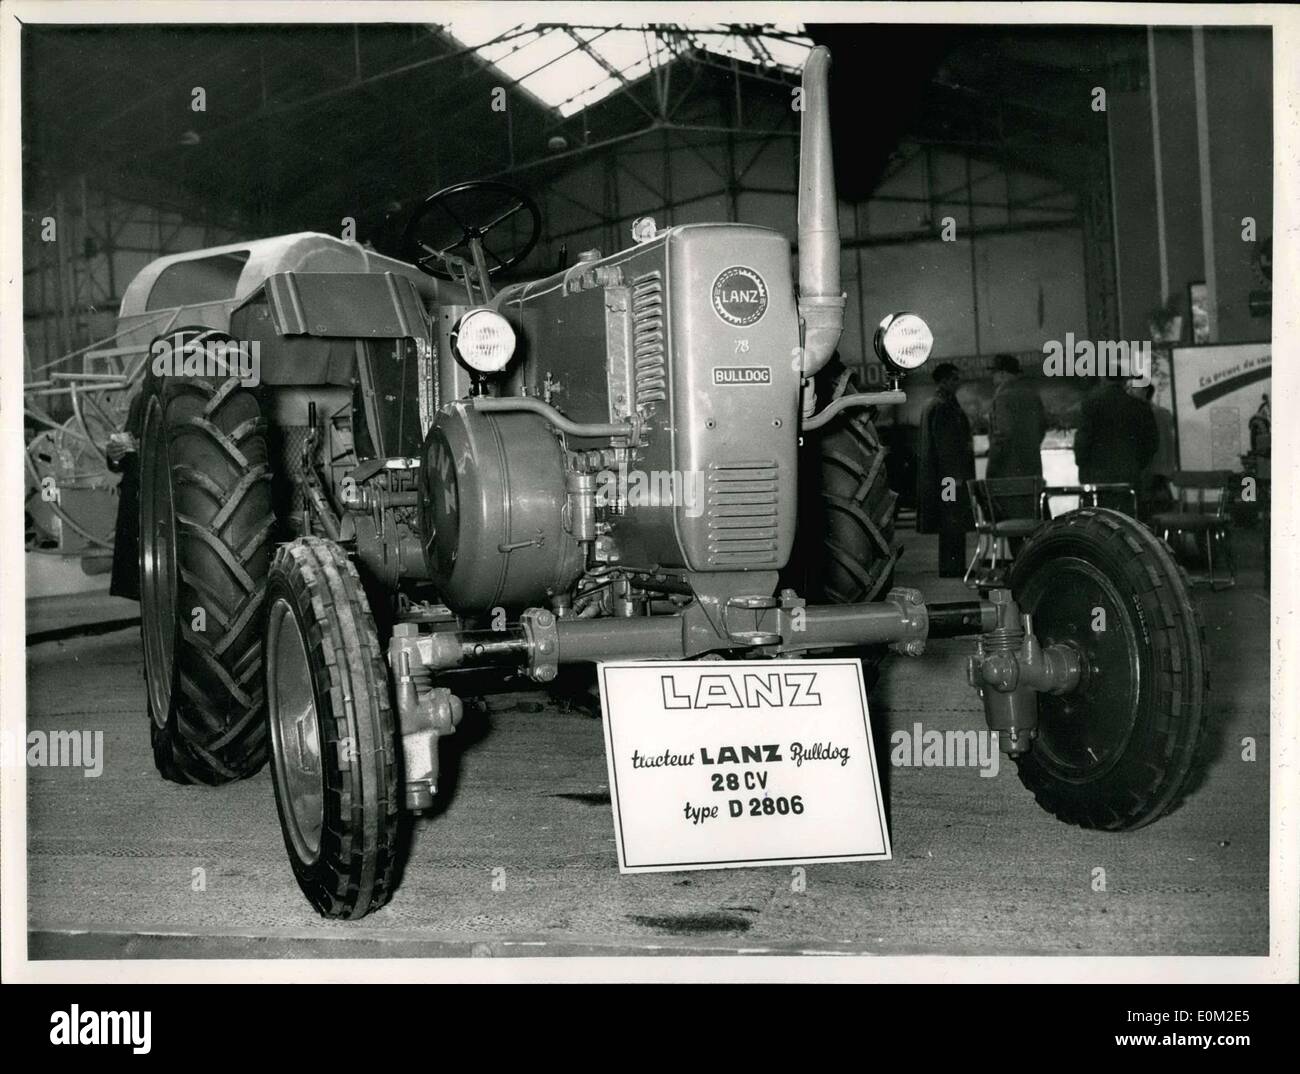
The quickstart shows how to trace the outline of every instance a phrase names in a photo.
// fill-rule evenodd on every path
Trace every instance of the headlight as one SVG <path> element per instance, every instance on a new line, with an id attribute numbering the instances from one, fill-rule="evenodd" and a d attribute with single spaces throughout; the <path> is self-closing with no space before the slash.
<path id="1" fill-rule="evenodd" d="M 507 366 L 515 352 L 516 342 L 515 333 L 507 320 L 494 310 L 482 308 L 468 310 L 460 319 L 452 332 L 451 341 L 457 357 L 471 370 L 484 374 L 498 373 Z"/>
<path id="2" fill-rule="evenodd" d="M 880 324 L 875 333 L 874 348 L 881 361 L 896 372 L 905 373 L 915 370 L 925 363 L 930 355 L 933 345 L 933 334 L 924 321 L 917 315 L 905 312 L 888 315 Z"/>

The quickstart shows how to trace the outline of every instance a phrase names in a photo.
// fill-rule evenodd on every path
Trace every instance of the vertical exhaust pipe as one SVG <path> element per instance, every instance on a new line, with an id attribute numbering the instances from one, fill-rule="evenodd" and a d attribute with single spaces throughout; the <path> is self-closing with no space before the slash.
<path id="1" fill-rule="evenodd" d="M 828 77 L 831 58 L 828 48 L 817 46 L 810 53 L 803 68 L 798 209 L 798 264 L 799 292 L 798 307 L 803 333 L 803 377 L 810 377 L 827 364 L 837 347 L 843 328 L 845 299 L 840 280 L 840 243 L 829 118 Z"/>

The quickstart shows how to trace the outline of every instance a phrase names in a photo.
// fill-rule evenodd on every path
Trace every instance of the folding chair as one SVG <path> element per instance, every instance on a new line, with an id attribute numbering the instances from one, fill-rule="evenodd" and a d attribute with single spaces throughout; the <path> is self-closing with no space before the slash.
<path id="1" fill-rule="evenodd" d="M 1230 533 L 1232 521 L 1227 512 L 1232 496 L 1231 486 L 1235 476 L 1231 471 L 1179 471 L 1170 476 L 1170 484 L 1175 496 L 1176 510 L 1153 513 L 1151 527 L 1173 546 L 1173 535 L 1191 534 L 1199 546 L 1203 537 L 1209 577 L 1197 581 L 1207 580 L 1212 590 L 1220 588 L 1215 569 L 1215 552 L 1217 547 L 1221 560 L 1227 560 L 1228 576 L 1221 588 L 1229 588 L 1236 584 L 1235 565 Z"/>
<path id="2" fill-rule="evenodd" d="M 1046 521 L 1043 495 L 1046 485 L 1042 478 L 971 479 L 967 481 L 978 537 L 976 549 L 963 578 L 963 583 L 970 588 L 982 588 L 1004 581 L 1006 569 L 1014 557 L 1013 541 L 1017 545 L 1035 533 Z"/>

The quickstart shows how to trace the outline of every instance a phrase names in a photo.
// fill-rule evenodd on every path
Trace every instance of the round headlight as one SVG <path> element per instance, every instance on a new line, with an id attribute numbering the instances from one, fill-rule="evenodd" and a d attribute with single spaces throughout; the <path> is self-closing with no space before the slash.
<path id="1" fill-rule="evenodd" d="M 900 373 L 906 373 L 921 367 L 929 357 L 934 343 L 932 331 L 918 315 L 903 312 L 889 315 L 880 324 L 875 333 L 874 348 L 880 360 L 892 369 Z"/>
<path id="2" fill-rule="evenodd" d="M 473 371 L 485 374 L 500 372 L 508 365 L 515 351 L 516 343 L 515 333 L 508 321 L 496 311 L 484 307 L 468 310 L 459 320 L 452 333 L 451 341 L 457 357 Z"/>

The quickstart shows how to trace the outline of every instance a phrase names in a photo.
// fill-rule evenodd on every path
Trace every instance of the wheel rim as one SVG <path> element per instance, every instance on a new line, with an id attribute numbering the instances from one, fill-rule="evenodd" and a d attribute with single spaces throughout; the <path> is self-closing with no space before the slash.
<path id="1" fill-rule="evenodd" d="M 280 788 L 285 829 L 298 857 L 308 865 L 319 856 L 324 822 L 324 784 L 319 720 L 304 637 L 288 600 L 277 597 L 270 611 L 267 639 L 268 704 L 276 780 Z"/>
<path id="2" fill-rule="evenodd" d="M 1066 556 L 1039 564 L 1020 596 L 1021 608 L 1033 614 L 1034 632 L 1043 646 L 1066 642 L 1079 652 L 1084 671 L 1079 687 L 1067 695 L 1039 695 L 1039 731 L 1033 756 L 1050 766 L 1064 781 L 1085 782 L 1105 774 L 1120 758 L 1136 724 L 1142 677 L 1138 651 L 1143 642 L 1123 594 L 1097 566 L 1078 557 Z M 1093 630 L 1099 608 L 1104 614 L 1104 630 Z"/>
<path id="3" fill-rule="evenodd" d="M 142 624 L 147 689 L 153 718 L 159 727 L 164 726 L 169 718 L 175 674 L 176 637 L 178 628 L 176 543 L 169 449 L 163 425 L 162 407 L 158 399 L 153 397 L 148 406 L 144 426 L 141 456 L 141 517 L 140 521 Z"/>

